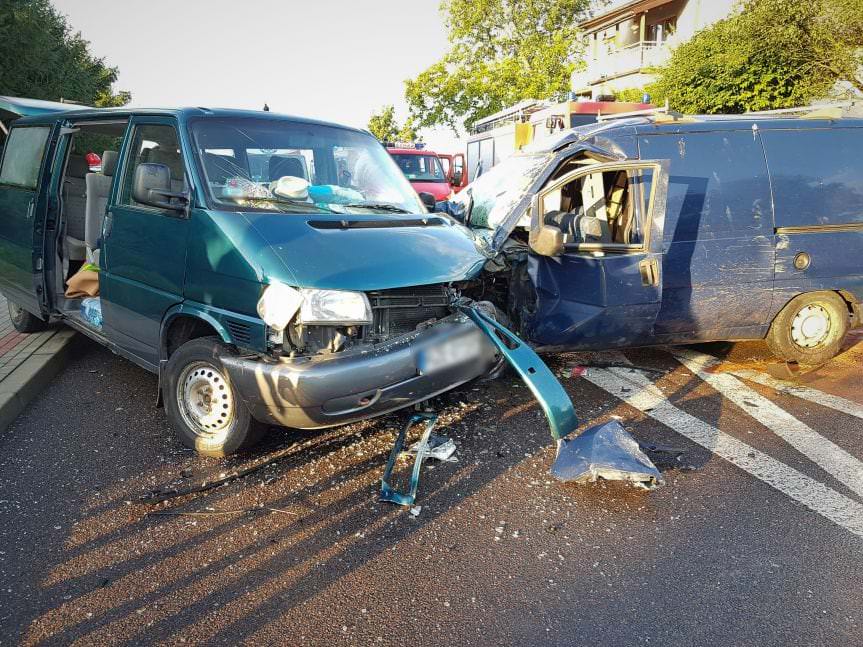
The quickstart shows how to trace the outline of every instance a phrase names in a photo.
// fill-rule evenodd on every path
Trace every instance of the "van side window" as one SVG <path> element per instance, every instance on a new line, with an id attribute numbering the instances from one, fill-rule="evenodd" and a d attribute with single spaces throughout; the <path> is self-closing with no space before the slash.
<path id="1" fill-rule="evenodd" d="M 648 168 L 601 170 L 579 176 L 570 181 L 542 195 L 542 216 L 544 224 L 558 227 L 562 230 L 568 243 L 616 246 L 640 246 L 645 242 L 647 221 L 644 208 L 651 189 L 653 170 Z"/>
<path id="2" fill-rule="evenodd" d="M 805 130 L 762 130 L 762 136 L 767 154 L 774 192 L 776 227 L 816 227 L 828 225 L 855 225 L 863 223 L 863 174 L 860 169 L 861 152 L 863 148 L 863 128 L 826 128 Z"/>
<path id="3" fill-rule="evenodd" d="M 37 183 L 46 145 L 50 132 L 50 127 L 19 127 L 12 129 L 6 142 L 5 153 L 0 171 L 0 184 L 12 185 L 35 190 Z"/>
<path id="4" fill-rule="evenodd" d="M 149 208 L 136 202 L 132 196 L 132 187 L 136 170 L 141 164 L 148 163 L 161 164 L 167 166 L 170 172 L 171 182 L 171 190 L 175 192 L 185 191 L 187 186 L 183 160 L 176 129 L 172 126 L 157 124 L 146 124 L 135 127 L 131 143 L 131 153 L 126 168 L 120 200 L 120 204 Z"/>

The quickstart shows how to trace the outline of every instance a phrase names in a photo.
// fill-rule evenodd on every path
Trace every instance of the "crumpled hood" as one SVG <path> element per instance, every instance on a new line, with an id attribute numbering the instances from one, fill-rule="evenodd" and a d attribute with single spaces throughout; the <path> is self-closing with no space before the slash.
<path id="1" fill-rule="evenodd" d="M 233 218 L 241 217 L 261 239 L 258 261 L 263 280 L 277 280 L 290 285 L 300 287 L 365 291 L 441 283 L 466 279 L 477 275 L 487 258 L 480 253 L 469 230 L 450 219 L 435 215 L 364 215 L 296 214 L 245 212 L 224 214 Z"/>

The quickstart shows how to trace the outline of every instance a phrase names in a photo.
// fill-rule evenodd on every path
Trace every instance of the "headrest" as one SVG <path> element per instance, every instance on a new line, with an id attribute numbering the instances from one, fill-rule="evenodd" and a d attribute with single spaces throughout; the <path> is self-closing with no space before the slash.
<path id="1" fill-rule="evenodd" d="M 168 166 L 171 172 L 172 179 L 177 180 L 181 180 L 184 176 L 181 159 L 178 153 L 171 151 L 154 148 L 149 151 L 148 162 L 162 164 Z"/>
<path id="2" fill-rule="evenodd" d="M 271 181 L 275 181 L 285 176 L 291 176 L 305 179 L 305 173 L 303 165 L 298 158 L 294 157 L 280 156 L 272 156 L 269 161 L 269 174 Z"/>
<path id="3" fill-rule="evenodd" d="M 117 151 L 107 150 L 103 152 L 102 158 L 102 174 L 106 176 L 113 176 L 116 170 L 119 156 Z"/>
<path id="4" fill-rule="evenodd" d="M 89 167 L 87 163 L 86 159 L 83 155 L 73 154 L 69 156 L 66 171 L 66 175 L 69 177 L 79 178 L 83 179 L 89 171 Z"/>

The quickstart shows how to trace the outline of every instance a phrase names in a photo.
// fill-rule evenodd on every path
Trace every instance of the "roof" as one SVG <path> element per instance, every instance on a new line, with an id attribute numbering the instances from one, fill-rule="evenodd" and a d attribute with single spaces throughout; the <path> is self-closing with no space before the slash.
<path id="1" fill-rule="evenodd" d="M 77 120 L 84 119 L 99 119 L 135 116 L 171 116 L 183 121 L 197 117 L 226 118 L 249 118 L 278 121 L 283 120 L 313 125 L 328 126 L 369 134 L 360 129 L 336 123 L 308 118 L 265 111 L 236 109 L 197 107 L 159 108 L 132 108 L 128 107 L 112 108 L 82 108 L 78 105 L 74 107 L 64 115 Z M 44 113 L 36 116 L 22 118 L 22 123 L 29 124 L 52 122 L 56 120 L 56 113 Z"/>
<path id="2" fill-rule="evenodd" d="M 635 15 L 673 2 L 675 0 L 631 0 L 600 13 L 580 22 L 579 25 L 581 29 L 589 31 L 599 29 Z"/>
<path id="3" fill-rule="evenodd" d="M 650 115 L 615 118 L 562 131 L 556 135 L 538 140 L 521 150 L 526 153 L 547 153 L 560 150 L 574 144 L 597 137 L 613 140 L 622 137 L 654 133 L 681 133 L 717 130 L 751 130 L 756 121 L 760 129 L 787 130 L 797 130 L 818 127 L 863 127 L 863 118 L 845 117 L 839 119 L 791 116 L 787 114 L 756 114 L 683 116 L 679 121 L 663 119 L 661 115 Z"/>
<path id="4" fill-rule="evenodd" d="M 12 118 L 41 115 L 46 114 L 79 109 L 83 108 L 80 104 L 48 101 L 34 99 L 4 96 L 0 96 L 0 118 Z"/>
<path id="5" fill-rule="evenodd" d="M 388 153 L 393 154 L 421 155 L 426 155 L 437 156 L 437 153 L 428 149 L 405 148 L 391 147 L 387 147 L 386 149 Z"/>

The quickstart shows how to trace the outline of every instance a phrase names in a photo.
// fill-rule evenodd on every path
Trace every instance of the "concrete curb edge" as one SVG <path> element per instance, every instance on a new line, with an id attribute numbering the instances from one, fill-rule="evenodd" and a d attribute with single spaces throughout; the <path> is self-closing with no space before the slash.
<path id="1" fill-rule="evenodd" d="M 63 367 L 68 355 L 71 341 L 77 335 L 74 330 L 64 327 L 59 330 L 20 365 L 11 372 L 0 384 L 0 432 L 4 431 L 36 396 L 40 394 L 52 379 Z"/>

